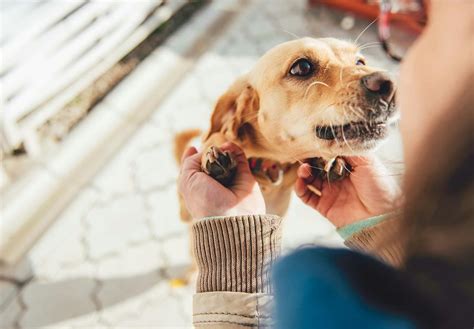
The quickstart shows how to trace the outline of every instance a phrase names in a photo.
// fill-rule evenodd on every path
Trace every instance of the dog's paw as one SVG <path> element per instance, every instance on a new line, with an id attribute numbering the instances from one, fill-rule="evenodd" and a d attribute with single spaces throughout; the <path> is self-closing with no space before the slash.
<path id="1" fill-rule="evenodd" d="M 338 181 L 343 179 L 349 175 L 352 169 L 350 165 L 341 157 L 336 157 L 329 160 L 325 160 L 321 158 L 317 158 L 313 159 L 311 163 L 313 168 L 313 174 L 321 178 L 330 182 Z"/>
<path id="2" fill-rule="evenodd" d="M 333 159 L 332 163 L 328 162 L 329 166 L 326 166 L 326 174 L 328 178 L 329 181 L 336 181 L 341 180 L 348 176 L 350 176 L 349 175 L 351 171 L 351 166 L 341 157 L 337 157 Z"/>
<path id="3" fill-rule="evenodd" d="M 237 165 L 235 160 L 231 153 L 221 150 L 217 147 L 211 145 L 207 151 L 204 156 L 202 163 L 202 167 L 203 171 L 218 181 L 225 186 L 229 186 L 231 184 L 236 172 Z"/>

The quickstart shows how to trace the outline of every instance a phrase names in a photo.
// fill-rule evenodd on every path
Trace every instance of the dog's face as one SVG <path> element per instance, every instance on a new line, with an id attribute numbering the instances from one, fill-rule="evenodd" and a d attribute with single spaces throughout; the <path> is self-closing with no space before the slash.
<path id="1" fill-rule="evenodd" d="M 258 137 L 257 143 L 264 143 L 267 148 L 279 154 L 279 161 L 290 161 L 319 156 L 327 157 L 358 154 L 373 148 L 387 135 L 388 126 L 395 116 L 394 95 L 394 84 L 385 73 L 366 64 L 355 45 L 335 39 L 319 39 L 306 38 L 284 43 L 270 50 L 259 60 L 251 71 L 232 86 L 230 90 L 222 97 L 217 106 L 213 118 L 213 124 L 220 122 L 228 133 L 233 130 L 236 138 L 248 131 Z M 253 126 L 245 128 L 246 123 Z"/>

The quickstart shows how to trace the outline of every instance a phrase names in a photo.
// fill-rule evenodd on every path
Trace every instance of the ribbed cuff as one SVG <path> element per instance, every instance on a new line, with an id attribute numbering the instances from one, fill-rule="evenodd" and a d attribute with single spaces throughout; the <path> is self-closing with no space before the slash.
<path id="1" fill-rule="evenodd" d="M 247 216 L 225 217 L 216 217 L 206 218 L 194 223 L 193 228 L 194 253 L 198 268 L 197 292 L 228 291 L 254 293 L 258 292 L 271 293 L 270 276 L 272 264 L 280 253 L 281 229 L 281 217 L 269 215 L 249 215 Z"/>
<path id="2" fill-rule="evenodd" d="M 345 245 L 352 249 L 371 254 L 377 257 L 385 262 L 395 266 L 401 265 L 403 258 L 403 252 L 401 240 L 399 236 L 399 222 L 396 216 L 379 222 L 371 226 L 366 227 L 359 231 L 349 236 L 345 241 Z"/>

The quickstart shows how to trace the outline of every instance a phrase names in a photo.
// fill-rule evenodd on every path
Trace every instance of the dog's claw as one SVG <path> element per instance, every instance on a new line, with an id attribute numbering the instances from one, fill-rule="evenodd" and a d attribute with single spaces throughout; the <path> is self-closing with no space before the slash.
<path id="1" fill-rule="evenodd" d="M 225 186 L 229 186 L 231 184 L 236 172 L 236 162 L 232 154 L 226 151 L 222 151 L 217 147 L 211 146 L 206 153 L 204 162 L 202 170 Z"/>
<path id="2" fill-rule="evenodd" d="M 346 161 L 341 157 L 336 157 L 330 169 L 327 173 L 327 175 L 329 179 L 329 181 L 337 181 L 342 179 L 346 177 L 350 174 L 350 165 L 346 163 Z"/>
<path id="3" fill-rule="evenodd" d="M 325 160 L 321 158 L 316 158 L 311 161 L 311 165 L 313 166 L 313 174 L 319 177 L 324 180 L 328 180 L 330 182 L 341 180 L 348 176 L 351 172 L 351 168 L 349 164 L 341 157 L 337 157 L 329 160 Z"/>

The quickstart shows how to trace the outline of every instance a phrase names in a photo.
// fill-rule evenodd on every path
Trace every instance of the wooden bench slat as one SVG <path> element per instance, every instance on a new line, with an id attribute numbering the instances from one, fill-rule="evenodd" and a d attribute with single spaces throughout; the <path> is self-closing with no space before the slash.
<path id="1" fill-rule="evenodd" d="M 91 84 L 94 80 L 105 72 L 143 40 L 161 24 L 170 18 L 174 12 L 178 10 L 186 1 L 173 1 L 172 5 L 168 5 L 155 13 L 143 24 L 138 27 L 128 39 L 117 47 L 102 61 L 96 65 L 89 71 L 62 92 L 50 102 L 40 108 L 22 121 L 22 127 L 28 131 L 43 124 L 52 116 L 62 108 L 81 91 Z"/>
<path id="2" fill-rule="evenodd" d="M 32 13 L 36 10 L 42 5 L 46 4 L 46 1 L 42 2 L 34 1 L 21 1 L 21 2 L 14 0 L 5 0 L 0 2 L 0 9 L 1 7 L 0 15 L 2 23 L 2 32 L 0 35 L 0 44 L 4 44 L 8 38 L 8 36 L 11 36 L 11 31 L 14 30 L 14 26 L 18 25 L 19 21 L 27 17 L 31 17 Z"/>
<path id="3" fill-rule="evenodd" d="M 86 28 L 91 21 L 104 14 L 113 4 L 112 2 L 93 2 L 82 7 L 74 14 L 56 24 L 50 29 L 39 35 L 24 46 L 21 52 L 13 58 L 9 60 L 9 68 L 4 65 L 0 68 L 0 74 L 7 70 L 14 71 L 16 67 L 23 68 L 31 64 L 32 61 L 36 63 L 40 57 L 44 56 L 53 52 L 60 47 L 71 38 L 82 30 Z"/>
<path id="4" fill-rule="evenodd" d="M 5 85 L 4 93 L 7 98 L 11 98 L 16 93 L 24 86 L 30 87 L 37 84 L 39 81 L 53 78 L 54 74 L 61 70 L 83 53 L 103 36 L 105 36 L 112 29 L 128 14 L 127 10 L 128 6 L 125 4 L 120 4 L 112 11 L 110 15 L 101 15 L 83 30 L 73 39 L 66 40 L 57 51 L 48 54 L 48 52 L 36 55 L 29 61 L 8 73 L 2 79 Z M 19 94 L 16 98 L 21 97 L 21 92 Z"/>
<path id="5" fill-rule="evenodd" d="M 94 28 L 86 31 L 79 36 L 80 40 L 76 39 L 72 45 L 66 49 L 68 51 L 61 51 L 49 61 L 42 64 L 41 70 L 35 72 L 34 78 L 22 92 L 16 97 L 6 104 L 6 113 L 9 118 L 11 114 L 17 119 L 21 118 L 33 109 L 46 101 L 62 88 L 76 78 L 88 68 L 96 62 L 100 61 L 110 50 L 132 32 L 148 14 L 149 5 L 143 8 L 137 8 L 136 4 L 132 5 L 126 4 L 118 11 L 114 12 L 112 16 L 100 21 Z M 48 85 L 44 85 L 47 81 Z"/>
<path id="6" fill-rule="evenodd" d="M 38 35 L 61 19 L 72 11 L 84 4 L 84 1 L 64 1 L 59 6 L 57 2 L 49 2 L 46 4 L 33 11 L 33 17 L 27 20 L 23 20 L 19 19 L 16 23 L 17 27 L 12 31 L 5 31 L 5 35 L 9 39 L 2 50 L 4 57 L 3 64 L 6 68 L 11 66 L 10 60 L 11 62 L 18 53 L 22 51 L 23 47 Z M 13 32 L 15 37 L 11 37 Z"/>
<path id="7" fill-rule="evenodd" d="M 10 98 L 3 102 L 3 136 L 2 146 L 7 148 L 16 147 L 22 141 L 28 144 L 36 139 L 36 130 L 77 95 L 111 67 L 144 39 L 161 24 L 172 16 L 187 0 L 171 0 L 157 10 L 157 6 L 164 3 L 164 0 L 152 0 L 136 2 L 113 2 L 97 3 L 98 0 L 86 4 L 79 8 L 64 20 L 60 19 L 35 36 L 26 46 L 27 53 L 18 57 L 16 62 L 12 60 L 13 65 L 0 80 L 0 88 L 6 89 Z M 40 8 L 30 10 L 38 12 Z M 106 3 L 109 7 L 105 8 Z"/>

